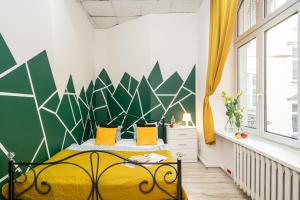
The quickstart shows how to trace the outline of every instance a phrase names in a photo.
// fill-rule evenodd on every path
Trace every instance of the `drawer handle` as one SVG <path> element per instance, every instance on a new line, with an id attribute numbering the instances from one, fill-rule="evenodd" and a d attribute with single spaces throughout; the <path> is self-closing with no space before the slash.
<path id="1" fill-rule="evenodd" d="M 177 134 L 180 136 L 186 136 L 188 134 Z"/>
<path id="2" fill-rule="evenodd" d="M 187 146 L 187 144 L 177 144 L 180 146 Z"/>

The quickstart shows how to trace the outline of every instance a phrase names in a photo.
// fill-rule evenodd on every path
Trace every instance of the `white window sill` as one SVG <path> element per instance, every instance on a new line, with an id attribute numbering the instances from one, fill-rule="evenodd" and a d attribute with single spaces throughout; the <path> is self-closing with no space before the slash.
<path id="1" fill-rule="evenodd" d="M 300 172 L 300 150 L 295 149 L 264 139 L 260 137 L 249 134 L 247 138 L 245 139 L 236 139 L 233 133 L 227 133 L 224 131 L 216 131 L 216 134 L 221 137 L 245 147 L 273 160 L 285 166 L 298 172 Z"/>

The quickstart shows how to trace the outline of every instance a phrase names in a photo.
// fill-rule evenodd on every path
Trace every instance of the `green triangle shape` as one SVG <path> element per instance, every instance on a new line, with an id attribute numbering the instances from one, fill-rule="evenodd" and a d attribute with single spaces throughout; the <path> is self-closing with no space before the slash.
<path id="1" fill-rule="evenodd" d="M 0 35 L 0 74 L 9 69 L 15 65 L 16 65 L 16 62 L 5 41 L 1 34 Z"/>
<path id="2" fill-rule="evenodd" d="M 138 81 L 132 77 L 131 78 L 131 79 L 129 91 L 132 96 L 136 90 L 136 89 L 138 85 Z"/>
<path id="3" fill-rule="evenodd" d="M 17 93 L 28 94 L 32 94 L 32 91 L 30 83 L 25 64 L 23 64 L 0 79 L 0 91 L 3 92 Z"/>
<path id="4" fill-rule="evenodd" d="M 128 90 L 129 88 L 129 84 L 130 78 L 129 74 L 125 72 L 121 80 L 121 84 Z"/>
<path id="5" fill-rule="evenodd" d="M 131 126 L 136 120 L 142 116 L 142 113 L 139 100 L 138 98 L 138 94 L 136 93 L 133 98 L 129 108 L 127 112 L 128 115 L 126 115 L 125 119 L 122 125 L 123 128 Z"/>
<path id="6" fill-rule="evenodd" d="M 113 84 L 112 83 L 108 75 L 106 70 L 103 68 L 98 77 L 104 82 L 106 86 L 111 85 L 109 84 Z"/>
<path id="7" fill-rule="evenodd" d="M 36 156 L 36 157 L 33 162 L 38 163 L 42 163 L 49 159 L 48 156 L 47 150 L 46 148 L 45 141 L 40 148 Z"/>
<path id="8" fill-rule="evenodd" d="M 96 109 L 94 112 L 94 113 L 96 120 L 97 124 L 106 123 L 108 119 L 108 111 L 107 107 L 103 107 L 103 108 Z"/>
<path id="9" fill-rule="evenodd" d="M 92 81 L 91 81 L 86 91 L 86 94 L 88 106 L 90 105 L 93 92 L 93 90 L 94 86 Z"/>
<path id="10" fill-rule="evenodd" d="M 56 92 L 48 101 L 44 106 L 44 107 L 49 109 L 55 112 L 58 106 L 60 101 L 58 93 Z"/>
<path id="11" fill-rule="evenodd" d="M 174 104 L 179 101 L 183 98 L 190 94 L 191 93 L 187 90 L 183 88 L 182 87 L 179 93 L 178 93 L 174 101 Z"/>
<path id="12" fill-rule="evenodd" d="M 165 109 L 166 108 L 167 109 L 171 103 L 174 98 L 174 96 L 158 96 L 158 97 L 163 105 Z"/>
<path id="13" fill-rule="evenodd" d="M 71 93 L 75 93 L 75 90 L 73 81 L 72 76 L 70 76 L 67 84 L 67 88 L 66 88 L 65 92 Z"/>
<path id="14" fill-rule="evenodd" d="M 89 121 L 88 121 L 85 127 L 83 139 L 83 141 L 84 143 L 87 139 L 88 140 L 90 133 L 91 128 L 90 123 Z"/>
<path id="15" fill-rule="evenodd" d="M 69 133 L 67 133 L 65 139 L 64 143 L 63 146 L 64 144 L 63 149 L 64 149 L 68 147 L 72 144 L 76 142 L 73 138 Z"/>
<path id="16" fill-rule="evenodd" d="M 163 82 L 163 79 L 160 68 L 159 63 L 157 62 L 151 72 L 148 78 L 148 81 L 149 83 L 152 87 L 154 89 Z"/>
<path id="17" fill-rule="evenodd" d="M 94 93 L 95 101 L 95 105 L 94 109 L 99 108 L 97 107 L 105 106 L 106 104 L 104 97 L 101 91 L 98 91 Z"/>
<path id="18" fill-rule="evenodd" d="M 82 100 L 84 100 L 82 101 L 88 105 L 86 96 L 86 92 L 85 92 L 84 88 L 82 88 L 80 93 L 79 96 L 81 99 Z"/>
<path id="19" fill-rule="evenodd" d="M 0 114 L 1 112 L 0 140 L 3 146 L 5 146 L 7 149 L 16 153 L 18 159 L 31 160 L 36 150 L 40 144 L 43 138 L 41 125 L 36 104 L 33 98 L 21 98 L 13 96 L 0 96 Z"/>
<path id="20" fill-rule="evenodd" d="M 176 72 L 168 78 L 156 91 L 157 94 L 176 94 L 181 86 L 183 82 L 183 81 L 177 72 Z"/>
<path id="21" fill-rule="evenodd" d="M 146 77 L 143 77 L 139 86 L 138 89 L 140 99 L 143 111 L 144 114 L 149 111 L 154 107 L 160 104 L 156 96 L 151 89 L 150 86 L 145 78 Z"/>
<path id="22" fill-rule="evenodd" d="M 101 80 L 97 78 L 95 82 L 95 85 L 94 90 L 98 90 L 106 86 L 100 81 Z"/>
<path id="23" fill-rule="evenodd" d="M 69 95 L 70 100 L 72 108 L 75 118 L 76 123 L 82 119 L 80 113 L 80 111 L 76 96 L 74 95 Z"/>
<path id="24" fill-rule="evenodd" d="M 81 100 L 78 101 L 80 110 L 82 115 L 82 119 L 85 124 L 87 118 L 89 109 L 85 106 Z"/>
<path id="25" fill-rule="evenodd" d="M 141 108 L 140 107 L 140 103 L 138 98 L 138 94 L 136 93 L 132 100 L 132 101 L 127 113 L 130 115 L 132 115 L 138 117 L 142 116 Z M 127 116 L 126 117 L 127 119 Z"/>
<path id="26" fill-rule="evenodd" d="M 75 126 L 73 132 L 72 130 L 72 134 L 75 138 L 76 140 L 80 145 L 81 141 L 84 131 L 83 125 L 82 123 L 78 123 L 76 127 Z"/>
<path id="27" fill-rule="evenodd" d="M 47 142 L 49 149 L 50 155 L 54 155 L 56 153 L 61 150 L 61 145 L 64 137 L 65 129 L 65 128 L 59 120 L 55 114 L 49 112 L 42 109 L 41 108 L 40 113 L 43 121 L 43 125 L 46 135 L 47 133 Z"/>
<path id="28" fill-rule="evenodd" d="M 183 106 L 186 111 L 186 112 L 191 113 L 192 120 L 195 124 L 196 120 L 196 115 L 195 111 L 196 109 L 196 105 L 195 101 L 196 103 L 195 95 L 191 95 L 185 99 L 182 102 L 181 100 L 181 105 Z"/>
<path id="29" fill-rule="evenodd" d="M 55 92 L 57 90 L 56 87 L 53 75 L 51 69 L 50 65 L 46 51 L 43 51 L 36 56 L 31 59 L 27 62 L 29 71 L 31 76 L 32 85 L 35 92 L 36 99 L 39 105 L 43 104 L 45 100 L 47 100 L 49 96 Z"/>
<path id="30" fill-rule="evenodd" d="M 185 87 L 193 92 L 195 92 L 195 66 L 194 66 L 189 75 L 184 84 L 184 88 Z"/>
<path id="31" fill-rule="evenodd" d="M 121 105 L 124 110 L 128 110 L 127 109 L 130 103 L 131 99 L 131 97 L 125 89 L 120 85 L 119 84 L 115 91 L 113 95 L 116 100 L 117 101 L 118 101 L 120 105 Z"/>
<path id="32" fill-rule="evenodd" d="M 70 103 L 68 97 L 68 95 L 64 95 L 62 99 L 57 113 L 58 115 L 69 130 L 72 130 L 75 124 L 73 117 L 73 116 Z"/>
<path id="33" fill-rule="evenodd" d="M 107 92 L 106 101 L 108 103 L 108 107 L 112 118 L 114 118 L 119 115 L 119 114 L 123 112 L 122 108 L 118 105 L 114 98 L 112 98 L 112 96 L 108 93 L 110 92 Z M 106 88 L 103 90 L 107 90 Z"/>

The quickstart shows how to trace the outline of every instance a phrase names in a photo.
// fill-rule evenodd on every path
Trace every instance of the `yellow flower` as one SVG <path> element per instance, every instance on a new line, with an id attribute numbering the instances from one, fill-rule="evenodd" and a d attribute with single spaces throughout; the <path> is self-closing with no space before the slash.
<path id="1" fill-rule="evenodd" d="M 236 97 L 240 97 L 242 94 L 242 92 L 238 92 L 236 95 Z"/>
<path id="2" fill-rule="evenodd" d="M 223 90 L 221 94 L 222 97 L 226 97 L 227 96 L 225 92 Z"/>

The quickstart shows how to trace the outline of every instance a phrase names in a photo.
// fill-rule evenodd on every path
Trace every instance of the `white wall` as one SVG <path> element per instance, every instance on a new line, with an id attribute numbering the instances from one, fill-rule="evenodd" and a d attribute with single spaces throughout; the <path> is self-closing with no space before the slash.
<path id="1" fill-rule="evenodd" d="M 54 76 L 60 96 L 65 88 L 70 74 L 72 74 L 76 90 L 78 93 L 82 86 L 87 86 L 89 82 L 93 79 L 94 71 L 94 30 L 78 1 L 70 0 L 29 0 L 23 1 L 9 0 L 0 0 L 0 32 L 8 44 L 18 64 L 26 61 L 42 51 L 46 49 L 48 54 Z"/>
<path id="2" fill-rule="evenodd" d="M 164 79 L 168 78 L 172 74 L 177 70 L 184 80 L 194 65 L 197 64 L 197 47 L 195 43 L 197 37 L 196 32 L 196 14 L 157 14 L 155 15 L 147 15 L 120 25 L 114 27 L 107 30 L 96 30 L 96 75 L 98 75 L 101 69 L 105 66 L 115 86 L 119 82 L 124 72 L 128 72 L 138 80 L 144 75 L 148 76 L 157 61 L 159 61 Z M 104 52 L 106 47 L 107 53 Z"/>
<path id="3" fill-rule="evenodd" d="M 219 166 L 225 169 L 228 168 L 233 168 L 233 155 L 231 151 L 233 151 L 233 145 L 229 142 L 220 137 L 217 136 L 216 145 L 206 145 L 204 140 L 203 127 L 203 100 L 205 95 L 206 75 L 207 71 L 209 38 L 209 29 L 210 11 L 210 7 L 209 0 L 204 0 L 200 8 L 197 13 L 197 24 L 198 42 L 199 68 L 197 71 L 197 115 L 197 128 L 199 136 L 199 156 L 204 163 L 208 166 Z M 230 94 L 234 94 L 234 88 L 235 82 L 234 75 L 235 73 L 233 59 L 233 48 L 231 48 L 231 51 L 228 57 L 228 59 L 224 68 L 222 79 L 218 87 L 213 96 L 210 97 L 210 101 L 213 113 L 215 125 L 216 130 L 223 130 L 226 122 L 225 109 L 221 96 L 221 92 L 225 91 Z"/>

